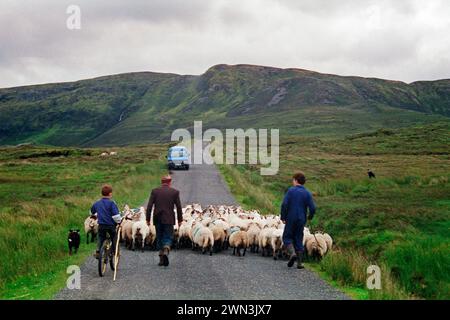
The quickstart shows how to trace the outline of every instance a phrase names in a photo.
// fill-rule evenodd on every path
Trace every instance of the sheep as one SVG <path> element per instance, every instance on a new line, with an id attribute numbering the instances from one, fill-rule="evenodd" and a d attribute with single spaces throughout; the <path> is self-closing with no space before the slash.
<path id="1" fill-rule="evenodd" d="M 313 238 L 313 234 L 312 236 L 309 232 L 304 232 L 303 240 L 303 244 L 304 248 L 306 246 L 306 242 L 310 239 Z"/>
<path id="2" fill-rule="evenodd" d="M 319 233 L 314 233 L 306 242 L 306 249 L 308 256 L 319 260 L 323 258 L 327 251 L 327 244 L 323 235 Z"/>
<path id="3" fill-rule="evenodd" d="M 142 251 L 144 251 L 145 241 L 150 232 L 150 228 L 147 224 L 146 220 L 145 219 L 145 215 L 141 214 L 140 217 L 139 221 L 134 222 L 132 225 L 132 250 L 134 251 L 135 250 L 136 240 L 140 242 Z M 142 214 L 142 209 L 141 212 Z"/>
<path id="4" fill-rule="evenodd" d="M 192 226 L 191 231 L 190 238 L 192 242 L 192 248 L 195 249 L 195 246 L 202 248 L 202 254 L 206 253 L 208 249 L 211 257 L 213 252 L 214 240 L 214 236 L 212 231 L 199 222 L 195 221 Z"/>
<path id="5" fill-rule="evenodd" d="M 258 224 L 253 222 L 249 224 L 249 227 L 247 232 L 249 243 L 250 251 L 253 253 L 258 253 L 259 243 L 259 237 L 261 230 L 261 229 L 258 225 Z"/>
<path id="6" fill-rule="evenodd" d="M 281 256 L 281 251 L 283 244 L 282 240 L 283 230 L 281 229 L 275 229 L 271 234 L 270 238 L 270 242 L 273 253 L 273 259 L 276 260 L 277 260 L 277 254 L 280 258 Z"/>
<path id="7" fill-rule="evenodd" d="M 204 226 L 208 226 L 212 220 L 212 218 L 208 217 L 204 218 L 201 220 L 201 222 Z"/>
<path id="8" fill-rule="evenodd" d="M 222 249 L 226 250 L 227 248 L 228 250 L 228 242 L 230 225 L 225 221 L 224 222 L 224 218 L 218 218 L 214 220 L 209 224 L 211 225 L 219 227 L 224 231 L 224 238 L 221 244 Z"/>
<path id="9" fill-rule="evenodd" d="M 214 242 L 214 252 L 216 253 L 223 249 L 223 247 L 225 243 L 226 235 L 225 231 L 222 226 L 211 224 L 213 225 L 209 225 L 209 227 L 213 234 Z"/>
<path id="10" fill-rule="evenodd" d="M 87 217 L 84 223 L 85 230 L 86 236 L 86 242 L 88 245 L 89 241 L 89 235 L 91 235 L 91 242 L 94 242 L 97 236 L 98 232 L 98 227 L 97 216 L 95 215 L 89 215 L 91 216 Z"/>
<path id="11" fill-rule="evenodd" d="M 324 233 L 323 235 L 322 233 L 323 238 L 324 238 L 327 245 L 327 252 L 331 251 L 333 245 L 333 241 L 330 235 L 326 233 Z"/>
<path id="12" fill-rule="evenodd" d="M 105 157 L 109 155 L 107 152 L 104 152 L 100 154 L 101 157 Z"/>
<path id="13" fill-rule="evenodd" d="M 262 256 L 265 256 L 265 254 L 269 255 L 269 249 L 271 241 L 271 236 L 272 234 L 276 229 L 272 227 L 267 227 L 263 229 L 262 229 L 259 236 L 259 248 L 260 248 L 262 252 Z"/>
<path id="14" fill-rule="evenodd" d="M 178 232 L 178 238 L 176 243 L 176 247 L 179 248 L 183 247 L 187 247 L 191 244 L 190 235 L 192 223 L 193 221 L 191 220 L 189 221 L 183 221 L 180 226 Z"/>
<path id="15" fill-rule="evenodd" d="M 237 250 L 237 255 L 241 257 L 241 249 L 244 249 L 243 252 L 242 256 L 245 256 L 246 251 L 249 243 L 248 238 L 247 232 L 241 230 L 237 227 L 234 227 L 230 229 L 229 244 L 233 249 L 233 253 L 231 254 L 235 255 L 236 253 L 236 248 Z"/>
<path id="16" fill-rule="evenodd" d="M 266 225 L 270 228 L 277 228 L 278 226 L 278 221 L 273 217 L 268 217 L 266 220 Z"/>
<path id="17" fill-rule="evenodd" d="M 124 219 L 121 226 L 121 235 L 120 233 L 121 240 L 125 242 L 125 246 L 130 249 L 131 249 L 132 243 L 132 227 L 133 223 L 140 220 L 141 218 L 141 212 L 136 212 L 132 210 L 126 205 L 125 207 L 124 214 Z"/>
<path id="18" fill-rule="evenodd" d="M 245 210 L 238 206 L 210 205 L 204 208 L 199 204 L 191 204 L 182 208 L 183 214 L 183 220 L 174 229 L 174 244 L 176 248 L 190 247 L 194 250 L 199 247 L 204 255 L 207 251 L 211 256 L 213 252 L 228 249 L 228 245 L 233 247 L 233 255 L 244 256 L 248 247 L 254 253 L 259 253 L 260 248 L 262 256 L 271 256 L 276 260 L 280 257 L 286 255 L 286 249 L 283 245 L 282 237 L 285 225 L 278 216 L 273 215 L 261 216 L 257 210 Z M 142 248 L 146 245 L 151 247 L 155 244 L 156 230 L 154 225 L 147 226 L 145 222 L 145 209 L 142 207 L 138 209 L 131 209 L 126 205 L 124 211 L 125 219 L 122 224 L 122 239 L 127 247 L 134 250 L 138 241 Z M 304 230 L 303 243 L 307 255 L 321 259 L 333 247 L 333 241 L 330 235 L 321 232 L 312 234 L 306 226 Z"/>
<path id="19" fill-rule="evenodd" d="M 131 249 L 132 239 L 132 229 L 133 221 L 131 220 L 124 220 L 122 223 L 121 236 L 121 240 L 125 242 L 125 246 L 129 249 Z"/>
<path id="20" fill-rule="evenodd" d="M 149 231 L 146 238 L 145 239 L 145 244 L 152 248 L 154 248 L 156 237 L 156 228 L 152 223 L 149 227 Z"/>
<path id="21" fill-rule="evenodd" d="M 114 156 L 117 155 L 117 152 L 110 152 L 109 154 L 110 156 Z"/>

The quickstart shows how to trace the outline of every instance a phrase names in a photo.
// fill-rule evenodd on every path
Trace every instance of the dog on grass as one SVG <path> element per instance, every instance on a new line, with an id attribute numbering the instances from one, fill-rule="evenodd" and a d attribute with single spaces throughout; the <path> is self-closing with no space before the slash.
<path id="1" fill-rule="evenodd" d="M 77 253 L 80 243 L 80 231 L 81 230 L 77 229 L 76 230 L 70 229 L 68 235 L 68 239 L 69 255 L 72 255 L 72 252 Z"/>

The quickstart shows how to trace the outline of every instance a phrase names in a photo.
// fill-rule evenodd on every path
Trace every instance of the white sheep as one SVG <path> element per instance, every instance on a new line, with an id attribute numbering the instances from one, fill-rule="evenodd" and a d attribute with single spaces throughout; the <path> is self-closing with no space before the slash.
<path id="1" fill-rule="evenodd" d="M 312 235 L 308 232 L 304 232 L 303 241 L 303 246 L 305 246 L 307 241 L 314 236 Z"/>
<path id="2" fill-rule="evenodd" d="M 153 248 L 155 243 L 156 237 L 156 228 L 152 223 L 149 227 L 149 231 L 147 236 L 145 239 L 145 244 Z"/>
<path id="3" fill-rule="evenodd" d="M 255 223 L 250 223 L 249 226 L 247 233 L 249 242 L 248 244 L 252 253 L 258 253 L 259 243 L 259 237 L 261 230 L 257 223 L 253 222 Z"/>
<path id="4" fill-rule="evenodd" d="M 241 230 L 237 227 L 232 227 L 230 231 L 229 241 L 229 245 L 233 248 L 233 255 L 235 255 L 237 249 L 237 255 L 241 257 L 241 249 L 244 249 L 243 252 L 242 256 L 245 256 L 246 251 L 249 242 L 247 232 Z"/>
<path id="5" fill-rule="evenodd" d="M 191 241 L 190 236 L 193 219 L 190 219 L 186 221 L 183 220 L 180 226 L 178 231 L 177 248 L 187 247 L 191 245 Z"/>
<path id="6" fill-rule="evenodd" d="M 225 243 L 226 235 L 225 231 L 222 226 L 218 225 L 210 224 L 209 227 L 213 234 L 214 242 L 214 252 L 216 252 L 221 251 L 224 247 Z"/>
<path id="7" fill-rule="evenodd" d="M 261 249 L 262 255 L 263 256 L 268 255 L 271 244 L 271 237 L 273 232 L 278 229 L 271 227 L 265 227 L 267 228 L 262 229 L 259 236 L 259 248 Z"/>
<path id="8" fill-rule="evenodd" d="M 323 238 L 324 238 L 327 245 L 327 252 L 331 251 L 333 245 L 333 241 L 330 235 L 326 233 L 323 234 Z"/>
<path id="9" fill-rule="evenodd" d="M 283 245 L 282 237 L 283 233 L 283 230 L 281 229 L 275 229 L 272 233 L 270 237 L 270 242 L 273 254 L 273 259 L 276 260 L 277 260 L 277 255 L 280 256 L 281 256 L 281 252 Z"/>
<path id="10" fill-rule="evenodd" d="M 306 250 L 308 255 L 319 260 L 323 258 L 327 251 L 327 244 L 323 235 L 319 233 L 315 233 L 308 238 L 305 245 L 306 245 Z"/>
<path id="11" fill-rule="evenodd" d="M 145 241 L 150 232 L 150 229 L 145 219 L 145 215 L 141 214 L 140 217 L 139 221 L 137 221 L 133 222 L 132 227 L 132 249 L 134 252 L 136 243 L 138 241 L 140 242 L 142 251 L 144 251 Z M 142 209 L 141 212 L 142 214 Z"/>
<path id="12" fill-rule="evenodd" d="M 191 231 L 190 238 L 192 242 L 192 248 L 195 249 L 195 246 L 202 248 L 203 255 L 208 249 L 211 255 L 212 255 L 214 243 L 214 237 L 212 231 L 201 223 L 197 221 L 195 221 L 192 226 Z"/>
<path id="13" fill-rule="evenodd" d="M 90 215 L 90 216 L 86 218 L 84 224 L 86 236 L 86 243 L 89 243 L 89 235 L 91 235 L 91 242 L 94 242 L 97 236 L 98 232 L 98 225 L 97 216 L 95 215 Z"/>

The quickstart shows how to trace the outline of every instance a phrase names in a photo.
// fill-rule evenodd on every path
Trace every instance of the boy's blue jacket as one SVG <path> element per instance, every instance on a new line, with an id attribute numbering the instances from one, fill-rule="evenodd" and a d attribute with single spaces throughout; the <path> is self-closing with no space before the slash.
<path id="1" fill-rule="evenodd" d="M 102 198 L 93 204 L 91 208 L 91 213 L 93 214 L 97 213 L 98 225 L 116 226 L 116 223 L 113 217 L 120 216 L 119 210 L 115 202 L 108 198 Z"/>
<path id="2" fill-rule="evenodd" d="M 305 225 L 307 218 L 307 211 L 309 207 L 309 216 L 312 218 L 316 211 L 316 207 L 311 194 L 303 185 L 296 186 L 290 187 L 285 195 L 281 208 L 281 220 L 288 222 L 297 221 L 301 221 Z"/>

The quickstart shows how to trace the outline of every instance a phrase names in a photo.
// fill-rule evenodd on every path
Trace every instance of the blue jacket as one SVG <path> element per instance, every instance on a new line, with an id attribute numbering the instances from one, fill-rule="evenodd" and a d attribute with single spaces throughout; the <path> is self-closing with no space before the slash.
<path id="1" fill-rule="evenodd" d="M 91 213 L 93 214 L 97 213 L 98 224 L 100 225 L 115 226 L 120 220 L 120 213 L 118 208 L 114 201 L 108 198 L 102 198 L 93 204 L 91 208 Z"/>
<path id="2" fill-rule="evenodd" d="M 315 204 L 313 198 L 311 194 L 304 186 L 299 185 L 288 188 L 289 189 L 285 195 L 281 208 L 281 219 L 287 222 L 300 221 L 306 224 L 307 215 L 307 211 L 309 207 L 309 214 L 311 218 L 314 216 L 316 209 Z"/>

